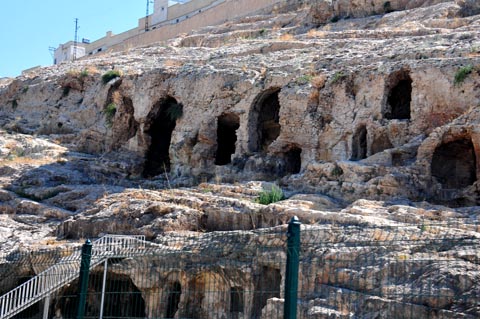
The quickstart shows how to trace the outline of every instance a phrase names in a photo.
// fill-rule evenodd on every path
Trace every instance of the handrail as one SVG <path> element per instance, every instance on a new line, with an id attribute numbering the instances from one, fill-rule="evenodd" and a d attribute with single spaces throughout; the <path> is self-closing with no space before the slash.
<path id="1" fill-rule="evenodd" d="M 10 291 L 0 297 L 0 319 L 9 319 L 20 312 L 74 280 L 79 276 L 79 272 L 81 257 L 81 252 L 78 250 L 68 256 L 61 258 L 57 264 L 53 265 L 26 282 Z M 92 257 L 90 268 L 93 268 L 109 258 L 119 258 L 144 254 L 145 243 L 145 236 L 139 235 L 132 236 L 114 235 L 106 235 L 93 242 Z"/>

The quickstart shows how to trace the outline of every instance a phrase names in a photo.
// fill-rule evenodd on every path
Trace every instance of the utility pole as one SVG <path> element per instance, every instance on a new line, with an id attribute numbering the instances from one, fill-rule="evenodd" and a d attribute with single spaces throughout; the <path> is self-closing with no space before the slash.
<path id="1" fill-rule="evenodd" d="M 147 0 L 146 7 L 145 25 L 145 32 L 149 31 L 149 7 L 151 2 L 152 4 L 151 0 Z"/>
<path id="2" fill-rule="evenodd" d="M 75 34 L 74 39 L 73 56 L 73 61 L 75 61 L 77 57 L 77 51 L 78 33 L 78 28 L 79 30 L 78 23 L 78 18 L 75 18 Z"/>

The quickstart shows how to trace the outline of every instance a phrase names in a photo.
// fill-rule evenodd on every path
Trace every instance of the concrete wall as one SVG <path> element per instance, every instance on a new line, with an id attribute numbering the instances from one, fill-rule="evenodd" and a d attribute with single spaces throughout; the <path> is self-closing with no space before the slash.
<path id="1" fill-rule="evenodd" d="M 85 45 L 85 55 L 89 55 L 107 51 L 107 52 L 118 51 L 166 40 L 173 38 L 182 33 L 186 33 L 205 26 L 217 25 L 236 18 L 242 17 L 259 10 L 267 8 L 275 4 L 289 1 L 287 0 L 193 0 L 184 4 L 177 4 L 169 7 L 162 12 L 161 7 L 168 5 L 168 0 L 155 0 L 155 13 L 149 16 L 149 22 L 150 30 L 145 33 L 145 17 L 138 20 L 138 27 L 114 36 L 111 31 L 107 32 L 105 37 L 102 38 Z M 55 57 L 58 63 L 64 61 L 63 56 L 69 55 L 62 48 L 68 44 L 64 44 L 55 51 Z M 168 20 L 158 23 L 154 21 L 159 21 L 166 18 Z M 57 51 L 59 51 L 58 56 L 60 60 L 57 59 Z M 77 53 L 77 57 L 83 56 Z M 160 9 L 160 13 L 156 12 Z"/>
<path id="2" fill-rule="evenodd" d="M 141 33 L 145 32 L 145 17 L 138 20 L 138 24 L 137 28 L 132 29 L 122 33 L 115 35 L 110 31 L 107 32 L 105 37 L 99 39 L 91 43 L 86 46 L 86 54 L 90 54 L 90 53 L 94 54 L 100 51 L 97 50 L 104 51 L 115 45 L 119 44 L 128 39 L 136 36 Z M 152 16 L 149 16 L 150 21 Z"/>
<path id="3" fill-rule="evenodd" d="M 224 0 L 193 0 L 189 2 L 184 4 L 179 3 L 169 7 L 168 10 L 168 20 L 172 20 L 192 13 L 196 13 L 200 10 L 209 6 L 217 2 L 220 3 L 226 1 Z"/>
<path id="4" fill-rule="evenodd" d="M 157 42 L 167 40 L 173 38 L 179 34 L 189 32 L 196 29 L 207 26 L 220 24 L 233 19 L 245 16 L 256 11 L 270 7 L 278 3 L 286 2 L 286 0 L 227 0 L 219 4 L 191 17 L 182 20 L 177 23 L 175 19 L 167 24 L 162 24 L 162 26 L 148 32 L 139 34 L 120 43 L 111 47 L 110 51 L 119 51 L 130 48 L 146 45 Z M 204 1 L 211 2 L 209 0 Z"/>
<path id="5" fill-rule="evenodd" d="M 165 21 L 168 19 L 168 13 L 167 15 L 168 9 L 168 0 L 155 0 L 154 5 L 154 12 L 152 15 L 152 25 L 155 24 Z"/>

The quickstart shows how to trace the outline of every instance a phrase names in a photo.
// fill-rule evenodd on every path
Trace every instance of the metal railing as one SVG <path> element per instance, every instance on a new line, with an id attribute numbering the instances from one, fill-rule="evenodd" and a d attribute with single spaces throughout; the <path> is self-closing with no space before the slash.
<path id="1" fill-rule="evenodd" d="M 76 279 L 79 275 L 79 271 L 81 256 L 80 251 L 76 251 L 71 254 L 61 259 L 57 263 L 21 285 L 0 297 L 0 318 L 7 319 L 12 317 L 48 296 L 55 291 Z M 94 242 L 94 246 L 90 268 L 94 267 L 101 263 L 106 259 L 111 258 L 118 258 L 142 254 L 141 248 L 145 248 L 145 236 L 129 236 L 107 235 Z"/>
<path id="2" fill-rule="evenodd" d="M 156 238 L 156 245 L 141 240 L 113 236 L 94 242 L 86 295 L 85 319 L 135 318 L 242 319 L 378 318 L 431 319 L 464 318 L 480 318 L 480 286 L 478 282 L 480 271 L 480 228 L 466 220 L 458 222 L 413 223 L 390 221 L 380 225 L 352 219 L 341 224 L 337 220 L 311 225 L 300 225 L 298 221 L 292 220 L 287 231 L 285 225 L 273 228 L 244 231 L 197 233 L 166 233 Z M 65 319 L 76 318 L 74 311 L 80 299 L 76 284 L 71 284 L 51 295 L 51 302 L 45 302 L 51 311 L 60 311 Z M 40 318 L 40 302 L 33 311 L 21 313 L 17 318 Z M 23 302 L 21 290 L 11 298 L 20 298 L 17 304 Z M 72 267 L 79 271 L 80 265 L 78 259 Z M 18 265 L 26 260 L 16 257 Z M 77 253 L 65 258 L 79 258 Z"/>

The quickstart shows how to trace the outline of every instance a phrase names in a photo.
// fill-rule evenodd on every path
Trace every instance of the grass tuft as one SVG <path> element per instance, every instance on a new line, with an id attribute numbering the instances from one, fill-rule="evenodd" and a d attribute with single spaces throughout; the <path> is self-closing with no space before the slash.
<path id="1" fill-rule="evenodd" d="M 279 186 L 273 185 L 271 189 L 272 190 L 266 190 L 262 191 L 257 199 L 257 202 L 261 204 L 266 205 L 280 201 L 284 199 L 285 198 L 283 192 Z"/>
<path id="2" fill-rule="evenodd" d="M 116 113 L 117 109 L 117 105 L 115 103 L 111 103 L 107 105 L 107 106 L 103 111 L 105 115 L 107 124 L 112 125 L 113 119 Z"/>
<path id="3" fill-rule="evenodd" d="M 456 73 L 454 79 L 454 85 L 457 86 L 461 85 L 467 77 L 468 75 L 472 73 L 473 69 L 473 65 L 468 65 L 460 68 Z"/>
<path id="4" fill-rule="evenodd" d="M 116 77 L 121 77 L 121 71 L 117 70 L 111 70 L 102 75 L 102 80 L 103 84 L 107 84 L 109 82 L 113 79 L 118 78 Z"/>
<path id="5" fill-rule="evenodd" d="M 334 84 L 337 82 L 341 81 L 342 79 L 346 77 L 346 75 L 341 71 L 337 71 L 339 72 L 336 72 L 333 76 L 331 80 L 331 83 Z"/>

